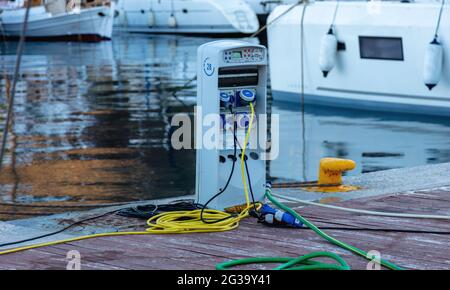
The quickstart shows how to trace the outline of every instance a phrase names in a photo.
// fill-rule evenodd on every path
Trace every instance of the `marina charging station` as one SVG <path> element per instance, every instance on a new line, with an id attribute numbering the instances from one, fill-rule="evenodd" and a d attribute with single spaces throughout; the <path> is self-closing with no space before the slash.
<path id="1" fill-rule="evenodd" d="M 247 184 L 251 186 L 255 201 L 263 201 L 266 178 L 265 174 L 266 170 L 265 150 L 267 127 L 266 115 L 267 81 L 267 53 L 265 47 L 241 41 L 223 40 L 207 43 L 199 47 L 197 57 L 197 95 L 196 128 L 196 199 L 198 203 L 205 204 L 209 201 L 208 208 L 222 210 L 229 207 L 246 203 L 241 168 L 241 151 L 247 132 L 252 125 L 244 157 L 247 167 Z M 203 143 L 205 136 L 211 135 L 211 130 L 219 137 L 214 140 L 216 146 L 207 148 Z M 205 124 L 208 115 L 213 117 L 220 124 L 214 127 L 210 124 Z M 249 124 L 251 113 L 250 102 L 254 108 L 254 123 Z"/>

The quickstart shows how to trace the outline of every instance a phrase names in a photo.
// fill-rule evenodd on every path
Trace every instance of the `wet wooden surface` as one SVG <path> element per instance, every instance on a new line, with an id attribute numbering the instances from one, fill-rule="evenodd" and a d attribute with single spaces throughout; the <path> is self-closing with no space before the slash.
<path id="1" fill-rule="evenodd" d="M 23 252 L 0 256 L 0 269 L 65 269 L 68 261 L 66 257 L 69 251 L 77 250 L 81 253 L 81 269 L 214 269 L 217 263 L 236 258 L 267 256 L 286 256 L 293 257 L 315 251 L 331 251 L 339 254 L 351 265 L 352 269 L 366 269 L 368 261 L 327 242 L 310 230 L 302 230 L 268 227 L 257 223 L 255 219 L 247 218 L 236 230 L 227 232 L 198 234 L 127 236 L 104 237 L 30 250 Z M 378 250 L 383 258 L 409 269 L 450 269 L 450 235 L 438 234 L 370 231 L 366 229 L 383 229 L 450 231 L 450 221 L 367 216 L 317 207 L 308 206 L 297 210 L 303 215 L 321 227 L 343 227 L 360 229 L 355 231 L 327 229 L 326 232 L 343 241 L 367 251 Z M 450 188 L 434 189 L 360 199 L 335 203 L 343 206 L 365 209 L 414 213 L 440 214 L 445 215 L 450 213 Z M 104 223 L 122 225 L 124 230 L 130 227 L 137 228 L 141 221 L 110 216 L 90 223 L 100 224 Z M 271 268 L 270 264 L 262 266 Z"/>

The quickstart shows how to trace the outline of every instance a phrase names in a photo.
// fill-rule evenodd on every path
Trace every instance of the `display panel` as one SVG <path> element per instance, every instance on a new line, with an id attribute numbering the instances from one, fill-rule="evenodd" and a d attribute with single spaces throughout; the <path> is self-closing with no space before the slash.
<path id="1" fill-rule="evenodd" d="M 404 59 L 402 42 L 402 38 L 388 37 L 376 37 L 361 36 L 359 37 L 360 55 L 361 59 L 371 59 L 392 60 L 403 61 Z"/>
<path id="2" fill-rule="evenodd" d="M 223 58 L 224 62 L 229 63 L 243 63 L 248 62 L 263 61 L 264 59 L 264 53 L 262 49 L 261 48 L 249 47 L 245 47 L 243 48 L 233 49 L 224 51 L 223 56 Z"/>
<path id="3" fill-rule="evenodd" d="M 231 58 L 233 59 L 242 58 L 242 53 L 239 51 L 234 51 L 233 53 L 232 51 Z"/>

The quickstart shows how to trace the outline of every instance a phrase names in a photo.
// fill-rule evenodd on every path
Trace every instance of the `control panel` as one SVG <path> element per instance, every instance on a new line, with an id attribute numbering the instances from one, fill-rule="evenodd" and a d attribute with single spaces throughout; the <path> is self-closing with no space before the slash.
<path id="1" fill-rule="evenodd" d="M 201 204 L 207 203 L 209 208 L 222 210 L 227 207 L 242 204 L 246 201 L 241 171 L 241 159 L 246 163 L 248 183 L 251 187 L 256 201 L 263 199 L 265 182 L 265 162 L 264 155 L 266 136 L 266 97 L 267 75 L 266 47 L 258 45 L 253 45 L 246 42 L 225 40 L 216 41 L 202 45 L 198 51 L 197 100 L 197 106 L 202 110 L 202 116 L 217 114 L 220 123 L 217 131 L 218 147 L 213 149 L 197 148 L 196 179 L 196 190 L 197 202 Z M 198 137 L 208 133 L 209 127 L 205 127 L 205 123 L 196 116 L 197 132 L 197 144 L 202 141 Z"/>
<path id="2" fill-rule="evenodd" d="M 250 103 L 256 108 L 257 101 L 257 85 L 259 80 L 257 67 L 241 67 L 243 68 L 223 69 L 219 69 L 219 90 L 218 90 L 220 102 L 220 116 L 223 127 L 220 128 L 223 130 L 221 136 L 224 148 L 233 148 L 235 136 L 240 142 L 244 142 L 245 134 L 249 128 L 251 116 L 251 112 Z M 233 122 L 236 122 L 236 130 L 233 129 Z M 253 138 L 250 138 L 250 142 L 254 142 Z"/>
<path id="3" fill-rule="evenodd" d="M 265 50 L 261 48 L 257 47 L 243 47 L 245 48 L 233 49 L 227 50 L 223 52 L 223 58 L 224 62 L 229 63 L 241 63 L 258 61 L 259 62 L 264 61 L 265 54 Z"/>

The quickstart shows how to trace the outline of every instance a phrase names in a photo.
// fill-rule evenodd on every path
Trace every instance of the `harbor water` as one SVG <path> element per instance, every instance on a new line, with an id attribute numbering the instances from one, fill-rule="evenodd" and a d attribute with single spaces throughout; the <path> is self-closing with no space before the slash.
<path id="1" fill-rule="evenodd" d="M 171 146 L 171 119 L 175 113 L 185 112 L 192 115 L 196 99 L 195 81 L 184 87 L 187 81 L 196 75 L 196 47 L 212 39 L 175 36 L 153 36 L 142 34 L 132 34 L 127 36 L 117 35 L 113 40 L 99 43 L 33 42 L 26 44 L 14 108 L 13 125 L 10 129 L 8 149 L 0 179 L 0 219 L 5 220 L 63 211 L 72 204 L 99 204 L 192 195 L 195 185 L 195 150 L 174 150 Z M 279 157 L 268 164 L 268 177 L 274 180 L 315 180 L 319 159 L 328 156 L 354 159 L 359 167 L 347 174 L 353 175 L 374 171 L 445 162 L 450 162 L 450 120 L 445 118 L 360 111 L 335 108 L 273 102 L 269 97 L 269 111 L 280 116 Z M 6 42 L 0 57 L 1 83 L 1 104 L 6 102 L 6 88 L 11 84 L 17 42 Z M 3 105 L 0 109 L 3 117 L 6 109 Z"/>

